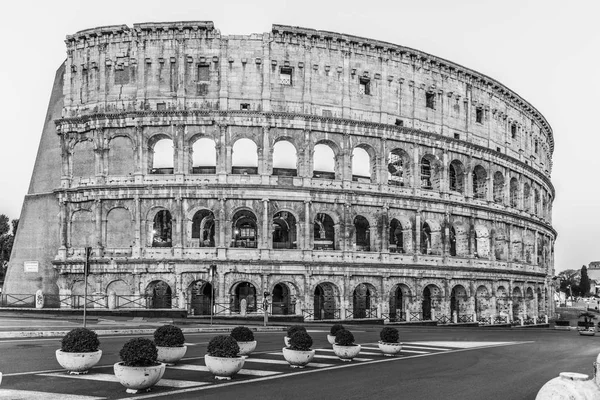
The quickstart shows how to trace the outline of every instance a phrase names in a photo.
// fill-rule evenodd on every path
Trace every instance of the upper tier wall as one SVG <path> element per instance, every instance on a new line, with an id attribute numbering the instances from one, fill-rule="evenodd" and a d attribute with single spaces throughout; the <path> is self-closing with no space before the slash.
<path id="1" fill-rule="evenodd" d="M 416 50 L 373 40 L 327 32 L 277 25 L 268 33 L 243 36 L 222 36 L 211 22 L 138 23 L 131 28 L 124 25 L 86 30 L 66 38 L 68 54 L 64 91 L 65 97 L 64 118 L 99 112 L 123 112 L 135 110 L 179 110 L 188 109 L 273 111 L 351 119 L 388 124 L 396 124 L 457 138 L 499 151 L 528 164 L 549 176 L 553 149 L 552 131 L 544 117 L 522 98 L 501 84 L 472 70 Z"/>

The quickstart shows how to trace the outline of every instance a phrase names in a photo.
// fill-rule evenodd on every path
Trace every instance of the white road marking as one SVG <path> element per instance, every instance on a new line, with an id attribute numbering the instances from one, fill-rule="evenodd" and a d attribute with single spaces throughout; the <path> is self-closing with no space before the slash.
<path id="1" fill-rule="evenodd" d="M 274 371 L 258 370 L 254 370 L 242 369 L 237 373 L 242 375 L 263 376 L 267 376 L 279 374 L 283 372 Z M 167 368 L 174 369 L 184 370 L 201 371 L 205 372 L 209 371 L 207 367 L 200 365 L 181 364 L 179 365 L 170 366 Z"/>
<path id="2" fill-rule="evenodd" d="M 434 354 L 426 351 L 408 350 L 407 350 L 403 348 L 401 351 L 403 353 L 407 353 L 424 354 Z"/>
<path id="3" fill-rule="evenodd" d="M 450 348 L 433 347 L 425 346 L 416 346 L 407 344 L 403 344 L 403 350 L 404 348 L 419 349 L 425 350 L 440 351 L 447 351 L 452 349 Z"/>
<path id="4" fill-rule="evenodd" d="M 463 341 L 465 342 L 457 341 L 430 341 L 426 342 L 410 342 L 405 344 L 408 345 L 436 346 L 465 349 L 477 347 L 497 346 L 515 344 L 523 342 L 492 342 L 470 341 Z"/>
<path id="5" fill-rule="evenodd" d="M 339 359 L 339 357 L 335 356 L 327 355 L 315 354 L 314 358 L 334 359 L 340 360 Z M 373 359 L 365 358 L 358 358 L 356 357 L 352 359 L 355 361 L 370 361 Z M 283 355 L 282 352 L 275 352 L 271 353 L 269 353 L 267 354 L 274 355 Z"/>
<path id="6" fill-rule="evenodd" d="M 0 399 L 21 400 L 99 400 L 106 399 L 106 397 L 97 397 L 78 395 L 71 395 L 59 393 L 54 393 L 34 391 L 20 390 L 4 389 L 0 389 Z"/>
<path id="7" fill-rule="evenodd" d="M 64 373 L 54 373 L 50 374 L 38 374 L 44 376 L 57 377 L 77 379 L 84 380 L 88 380 L 110 382 L 119 382 L 115 375 L 109 374 L 97 374 L 93 373 L 81 375 L 72 375 Z M 209 384 L 209 382 L 190 381 L 180 380 L 165 379 L 161 379 L 155 386 L 163 386 L 177 388 L 184 388 Z"/>
<path id="8" fill-rule="evenodd" d="M 360 356 L 361 355 L 382 355 L 382 353 L 380 352 L 364 352 L 361 350 L 365 349 L 361 346 Z M 334 352 L 334 350 L 332 349 L 317 349 L 317 351 L 328 352 Z"/>
<path id="9" fill-rule="evenodd" d="M 272 364 L 285 365 L 289 364 L 288 362 L 284 360 L 267 359 L 262 359 L 248 358 L 245 363 L 250 362 L 261 363 Z M 307 366 L 311 367 L 320 368 L 327 367 L 335 365 L 335 364 L 318 363 L 314 363 L 310 362 Z"/>

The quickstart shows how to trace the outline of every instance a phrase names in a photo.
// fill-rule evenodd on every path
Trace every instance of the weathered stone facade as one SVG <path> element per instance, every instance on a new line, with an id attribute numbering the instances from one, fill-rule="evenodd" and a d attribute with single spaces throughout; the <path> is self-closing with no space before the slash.
<path id="1" fill-rule="evenodd" d="M 89 291 L 108 303 L 129 298 L 131 306 L 180 307 L 204 314 L 211 295 L 210 265 L 215 265 L 214 298 L 219 313 L 238 313 L 244 298 L 249 311 L 260 309 L 265 290 L 273 295 L 273 314 L 299 313 L 308 318 L 355 318 L 376 316 L 399 320 L 426 319 L 492 322 L 498 315 L 510 320 L 547 315 L 552 311 L 553 244 L 557 234 L 550 224 L 554 189 L 550 180 L 553 133 L 545 118 L 520 96 L 493 79 L 443 59 L 413 49 L 358 37 L 274 24 L 272 32 L 245 36 L 223 36 L 208 22 L 150 23 L 89 29 L 66 38 L 68 59 L 58 73 L 40 150 L 23 211 L 4 293 L 34 293 L 37 288 L 60 299 L 82 293 L 85 247 L 92 247 Z M 286 158 L 295 159 L 294 167 L 278 167 L 275 154 L 284 143 L 294 150 Z M 170 163 L 158 165 L 158 145 L 173 146 Z M 256 147 L 236 152 L 236 142 L 246 139 Z M 39 271 L 24 272 L 25 261 L 39 261 Z M 367 173 L 358 171 L 359 155 L 367 164 Z M 322 167 L 321 154 L 330 154 L 328 167 Z M 255 161 L 235 161 L 241 152 Z"/>

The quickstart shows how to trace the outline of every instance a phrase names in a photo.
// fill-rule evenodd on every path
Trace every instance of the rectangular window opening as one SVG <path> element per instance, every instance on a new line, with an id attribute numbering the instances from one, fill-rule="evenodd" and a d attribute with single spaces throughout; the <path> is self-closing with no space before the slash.
<path id="1" fill-rule="evenodd" d="M 115 85 L 122 85 L 129 84 L 130 82 L 130 67 L 128 66 L 117 66 L 116 70 L 115 71 Z"/>
<path id="2" fill-rule="evenodd" d="M 157 103 L 157 110 L 160 111 L 165 111 L 166 109 L 166 103 Z"/>
<path id="3" fill-rule="evenodd" d="M 207 82 L 210 80 L 209 67 L 208 65 L 199 65 L 198 68 L 198 82 Z"/>
<path id="4" fill-rule="evenodd" d="M 460 134 L 458 133 L 454 133 L 454 138 L 456 139 L 460 139 Z"/>
<path id="5" fill-rule="evenodd" d="M 359 78 L 359 93 L 361 94 L 370 95 L 370 81 L 368 78 L 364 78 L 363 77 Z"/>
<path id="6" fill-rule="evenodd" d="M 431 92 L 427 92 L 429 93 L 426 93 L 426 108 L 435 109 L 435 94 Z"/>
<path id="7" fill-rule="evenodd" d="M 517 128 L 515 124 L 511 125 L 511 138 L 514 139 L 516 138 L 517 130 Z"/>
<path id="8" fill-rule="evenodd" d="M 404 126 L 403 122 L 404 121 L 400 119 L 396 119 L 395 124 L 397 126 L 403 127 Z"/>
<path id="9" fill-rule="evenodd" d="M 240 106 L 240 110 L 250 110 L 250 104 L 248 103 L 241 103 Z"/>
<path id="10" fill-rule="evenodd" d="M 476 111 L 476 122 L 479 123 L 483 123 L 483 109 L 481 108 L 477 108 Z"/>
<path id="11" fill-rule="evenodd" d="M 279 76 L 280 84 L 286 86 L 291 86 L 292 84 L 292 68 L 290 67 L 281 67 Z"/>

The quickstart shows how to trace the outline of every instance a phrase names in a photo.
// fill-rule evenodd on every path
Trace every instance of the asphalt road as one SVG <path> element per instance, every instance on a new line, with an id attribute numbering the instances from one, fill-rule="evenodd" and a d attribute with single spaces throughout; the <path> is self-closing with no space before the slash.
<path id="1" fill-rule="evenodd" d="M 139 395 L 127 395 L 119 383 L 93 379 L 112 374 L 112 364 L 119 361 L 118 352 L 128 337 L 101 337 L 102 361 L 86 376 L 77 379 L 67 376 L 57 363 L 54 354 L 59 345 L 59 339 L 0 340 L 0 370 L 4 375 L 0 390 L 0 399 L 77 399 L 86 396 L 111 399 L 122 398 L 198 399 L 341 399 L 388 398 L 417 399 L 533 399 L 542 385 L 564 371 L 593 374 L 593 364 L 600 349 L 600 337 L 583 337 L 572 331 L 558 331 L 546 329 L 486 329 L 480 328 L 400 327 L 400 335 L 407 351 L 397 358 L 382 357 L 373 349 L 360 356 L 364 360 L 344 363 L 329 356 L 325 328 L 308 329 L 322 359 L 315 359 L 321 366 L 299 370 L 276 364 L 263 364 L 264 359 L 283 360 L 281 356 L 268 354 L 282 351 L 284 332 L 257 333 L 258 348 L 244 367 L 255 375 L 238 375 L 230 382 L 214 381 L 209 373 L 169 368 L 163 378 L 186 383 L 179 387 L 157 386 L 151 392 Z M 214 334 L 187 334 L 188 351 L 182 364 L 202 365 L 207 343 Z M 357 342 L 374 348 L 380 327 L 351 326 Z"/>

